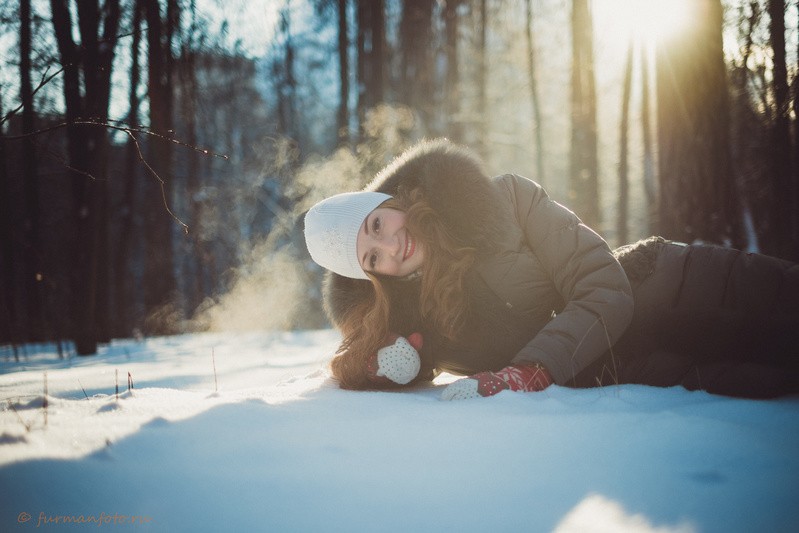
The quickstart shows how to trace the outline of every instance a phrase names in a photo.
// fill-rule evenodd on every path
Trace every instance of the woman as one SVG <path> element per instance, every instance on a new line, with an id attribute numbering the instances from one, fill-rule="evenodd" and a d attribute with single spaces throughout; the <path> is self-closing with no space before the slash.
<path id="1" fill-rule="evenodd" d="M 551 384 L 576 387 L 631 383 L 683 387 L 736 396 L 771 397 L 799 391 L 799 266 L 773 258 L 710 246 L 686 246 L 654 238 L 612 252 L 602 238 L 580 222 L 575 214 L 550 199 L 540 186 L 515 174 L 489 179 L 475 155 L 445 140 L 419 143 L 382 170 L 365 191 L 334 196 L 314 206 L 306 216 L 305 240 L 313 260 L 328 269 L 324 291 L 326 311 L 343 335 L 342 344 L 330 367 L 343 388 L 365 389 L 389 386 L 386 380 L 375 380 L 375 354 L 392 334 L 422 333 L 421 370 L 411 383 L 432 378 L 438 370 L 468 376 L 446 387 L 444 399 L 489 396 L 503 390 L 541 390 Z"/>

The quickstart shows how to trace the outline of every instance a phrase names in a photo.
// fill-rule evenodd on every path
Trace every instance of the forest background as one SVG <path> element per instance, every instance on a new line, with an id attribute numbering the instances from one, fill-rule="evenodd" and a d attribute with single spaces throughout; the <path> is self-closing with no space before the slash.
<path id="1" fill-rule="evenodd" d="M 615 246 L 652 234 L 687 242 L 704 241 L 799 260 L 799 82 L 797 78 L 799 2 L 781 0 L 122 0 L 0 0 L 0 347 L 16 358 L 29 342 L 55 341 L 60 356 L 92 354 L 109 339 L 212 330 L 326 328 L 320 293 L 321 270 L 309 260 L 302 241 L 301 213 L 324 196 L 362 187 L 381 166 L 419 138 L 445 136 L 478 150 L 492 174 L 514 172 L 533 178 Z"/>

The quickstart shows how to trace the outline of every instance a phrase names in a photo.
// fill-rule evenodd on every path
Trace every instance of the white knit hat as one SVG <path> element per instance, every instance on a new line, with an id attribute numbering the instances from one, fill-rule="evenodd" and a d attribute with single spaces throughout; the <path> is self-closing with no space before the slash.
<path id="1" fill-rule="evenodd" d="M 312 259 L 321 266 L 343 276 L 358 279 L 368 279 L 358 260 L 356 246 L 359 229 L 368 214 L 392 196 L 383 193 L 368 191 L 361 191 L 334 195 L 314 205 L 306 214 L 304 233 L 307 247 Z"/>

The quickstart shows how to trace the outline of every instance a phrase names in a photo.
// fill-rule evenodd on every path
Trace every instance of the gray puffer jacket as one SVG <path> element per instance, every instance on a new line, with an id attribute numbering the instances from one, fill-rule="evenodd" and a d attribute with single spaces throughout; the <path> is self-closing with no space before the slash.
<path id="1" fill-rule="evenodd" d="M 633 296 L 627 276 L 602 238 L 582 223 L 572 212 L 550 199 L 541 187 L 528 179 L 514 175 L 506 175 L 495 180 L 513 216 L 513 223 L 508 226 L 499 252 L 478 262 L 475 269 L 482 281 L 510 313 L 518 315 L 513 324 L 520 323 L 508 333 L 523 338 L 526 329 L 526 342 L 510 360 L 515 363 L 539 362 L 545 365 L 557 384 L 566 384 L 612 346 L 628 325 L 633 314 Z"/>

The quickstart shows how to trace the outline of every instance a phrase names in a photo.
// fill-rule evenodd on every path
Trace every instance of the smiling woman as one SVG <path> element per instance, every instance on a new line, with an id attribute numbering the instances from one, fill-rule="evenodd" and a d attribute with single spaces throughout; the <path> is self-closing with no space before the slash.
<path id="1" fill-rule="evenodd" d="M 467 376 L 449 384 L 440 397 L 449 400 L 490 396 L 506 390 L 536 392 L 555 384 L 575 388 L 633 383 L 667 387 L 676 386 L 756 399 L 799 392 L 799 361 L 795 360 L 795 346 L 799 346 L 799 266 L 775 258 L 707 245 L 686 245 L 654 237 L 611 251 L 606 242 L 567 208 L 551 199 L 539 184 L 513 173 L 490 177 L 474 152 L 445 140 L 420 141 L 381 170 L 365 190 L 332 196 L 314 205 L 305 216 L 305 239 L 310 256 L 328 270 L 323 290 L 326 313 L 342 335 L 343 341 L 331 364 L 332 374 L 344 389 L 390 388 L 429 381 L 440 371 Z M 402 380 L 380 379 L 390 374 L 402 376 Z M 408 338 L 408 344 L 397 346 L 398 337 Z"/>

